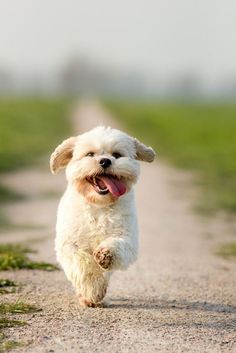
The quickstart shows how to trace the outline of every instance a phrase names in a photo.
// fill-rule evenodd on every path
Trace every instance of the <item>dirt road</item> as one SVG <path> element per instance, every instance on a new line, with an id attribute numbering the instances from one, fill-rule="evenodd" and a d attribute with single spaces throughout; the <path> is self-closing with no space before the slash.
<path id="1" fill-rule="evenodd" d="M 218 244 L 231 238 L 233 224 L 229 225 L 221 220 L 205 220 L 193 213 L 191 209 L 194 192 L 191 186 L 191 179 L 185 174 L 157 161 L 154 165 L 142 164 L 142 174 L 136 190 L 140 229 L 140 253 L 138 261 L 128 271 L 114 273 L 107 296 L 110 300 L 109 308 L 80 308 L 72 289 L 62 271 L 48 273 L 39 271 L 5 272 L 7 276 L 25 284 L 19 296 L 23 300 L 35 304 L 44 310 L 40 313 L 28 315 L 30 326 L 10 329 L 11 338 L 33 342 L 28 347 L 15 350 L 28 353 L 65 352 L 174 352 L 208 353 L 215 352 L 236 352 L 236 263 L 221 259 L 213 254 Z M 14 230 L 1 237 L 1 241 L 21 241 L 27 238 L 35 241 L 32 245 L 39 250 L 38 258 L 49 261 L 55 261 L 53 246 L 55 216 L 59 196 L 65 185 L 63 173 L 52 177 L 46 169 L 34 169 L 7 176 L 5 181 L 16 188 L 21 185 L 30 196 L 29 200 L 7 206 L 6 210 L 14 222 L 36 225 L 42 227 L 28 230 Z M 111 118 L 96 104 L 84 102 L 74 116 L 75 132 L 84 131 L 98 124 L 113 124 Z"/>

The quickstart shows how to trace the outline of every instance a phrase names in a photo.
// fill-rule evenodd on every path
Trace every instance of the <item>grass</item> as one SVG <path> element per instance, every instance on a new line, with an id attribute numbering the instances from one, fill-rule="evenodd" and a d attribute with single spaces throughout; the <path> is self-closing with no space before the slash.
<path id="1" fill-rule="evenodd" d="M 46 99 L 24 98 L 20 99 L 8 98 L 10 99 L 0 98 L 0 124 L 1 128 L 0 133 L 0 172 L 8 171 L 28 165 L 28 164 L 35 163 L 40 156 L 45 154 L 49 154 L 58 143 L 66 136 L 70 135 L 70 125 L 67 118 L 68 110 L 70 102 L 65 99 Z"/>
<path id="2" fill-rule="evenodd" d="M 15 244 L 0 244 L 0 254 L 5 253 L 19 253 L 23 254 L 28 253 L 35 253 L 35 250 L 33 250 L 27 247 L 22 244 L 17 244 L 13 243 Z"/>
<path id="3" fill-rule="evenodd" d="M 12 319 L 9 318 L 9 315 L 13 314 L 15 315 L 20 314 L 24 314 L 35 313 L 43 310 L 42 309 L 30 304 L 21 301 L 12 302 L 0 303 L 0 353 L 5 352 L 17 347 L 25 346 L 24 342 L 15 341 L 6 339 L 4 334 L 2 331 L 8 328 L 22 326 L 27 324 L 25 321 Z M 15 282 L 7 279 L 0 279 L 0 293 L 2 294 L 1 290 L 3 290 L 7 287 L 16 287 L 17 285 Z"/>
<path id="4" fill-rule="evenodd" d="M 9 314 L 7 313 L 15 314 L 19 314 L 32 313 L 37 312 L 42 310 L 42 309 L 35 307 L 37 306 L 27 304 L 22 302 L 17 302 L 15 303 L 0 303 L 0 314 Z"/>
<path id="5" fill-rule="evenodd" d="M 9 319 L 3 316 L 4 317 L 0 317 L 0 353 L 7 352 L 15 348 L 24 346 L 25 344 L 21 342 L 10 340 L 6 340 L 5 335 L 2 331 L 5 329 L 9 328 L 23 326 L 28 324 L 24 321 L 20 320 L 15 320 Z"/>
<path id="6" fill-rule="evenodd" d="M 22 326 L 28 324 L 24 321 L 20 320 L 13 320 L 9 318 L 9 315 L 14 314 L 24 314 L 35 313 L 41 311 L 42 309 L 37 307 L 33 305 L 18 301 L 19 302 L 11 303 L 0 303 L 0 316 L 1 314 L 0 321 L 0 352 L 5 352 L 17 347 L 24 346 L 25 344 L 21 342 L 10 340 L 6 340 L 3 332 L 3 329 Z M 16 285 L 12 282 L 8 280 L 0 280 L 2 281 L 8 285 Z"/>
<path id="7" fill-rule="evenodd" d="M 20 342 L 12 341 L 6 341 L 0 340 L 0 353 L 9 351 L 15 348 L 24 346 L 25 345 Z"/>
<path id="8" fill-rule="evenodd" d="M 5 302 L 0 303 L 0 353 L 5 352 L 17 347 L 25 346 L 25 343 L 6 339 L 4 334 L 2 331 L 7 328 L 20 326 L 28 324 L 24 321 L 18 320 L 13 320 L 9 318 L 9 315 L 14 314 L 26 314 L 38 312 L 42 310 L 42 309 L 30 304 L 19 301 L 14 302 Z M 54 270 L 58 268 L 51 264 L 40 262 L 34 262 L 30 260 L 27 256 L 28 253 L 35 253 L 35 251 L 27 247 L 22 244 L 0 244 L 0 270 L 17 269 L 25 268 L 29 269 L 33 269 Z M 11 293 L 18 284 L 8 279 L 0 278 L 0 294 L 7 294 Z M 11 287 L 11 290 L 7 289 Z"/>
<path id="9" fill-rule="evenodd" d="M 28 314 L 37 312 L 42 311 L 42 309 L 30 304 L 19 301 L 15 302 L 10 302 L 0 303 L 0 353 L 5 352 L 17 347 L 21 347 L 26 345 L 26 343 L 12 340 L 7 340 L 3 331 L 3 330 L 8 328 L 22 326 L 27 324 L 25 321 L 12 319 L 8 315 L 15 314 L 13 315 L 22 314 Z M 19 286 L 18 284 L 8 279 L 0 279 L 0 294 L 8 294 L 13 292 L 3 292 L 1 291 L 6 290 L 6 288 Z M 20 246 L 16 246 L 18 252 L 20 248 L 24 252 L 29 250 Z M 13 245 L 7 246 L 3 246 L 3 250 L 9 249 L 13 249 Z"/>
<path id="10" fill-rule="evenodd" d="M 15 293 L 16 292 L 15 288 L 10 288 L 10 289 L 8 288 L 4 288 L 0 287 L 0 295 L 8 294 Z"/>
<path id="11" fill-rule="evenodd" d="M 17 201 L 24 199 L 24 195 L 15 191 L 14 191 L 3 185 L 0 185 L 0 203 L 4 203 L 8 202 Z"/>
<path id="12" fill-rule="evenodd" d="M 1 279 L 0 277 L 0 288 L 3 287 L 16 287 L 17 285 L 15 282 L 8 279 Z"/>
<path id="13" fill-rule="evenodd" d="M 0 173 L 10 171 L 30 165 L 38 162 L 40 157 L 44 155 L 48 155 L 62 139 L 70 134 L 70 125 L 67 118 L 70 101 L 65 99 L 51 99 L 19 98 L 0 98 Z M 23 197 L 16 192 L 9 189 L 0 184 L 0 202 L 13 201 Z"/>
<path id="14" fill-rule="evenodd" d="M 236 140 L 235 136 L 236 126 L 236 105 L 224 104 L 166 104 L 144 103 L 110 102 L 106 102 L 107 106 L 132 134 L 154 147 L 161 158 L 166 160 L 179 167 L 199 172 L 198 173 L 198 182 L 202 191 L 201 197 L 199 201 L 198 208 L 205 213 L 214 212 L 221 209 L 232 213 L 236 213 Z"/>
<path id="15" fill-rule="evenodd" d="M 0 213 L 0 229 L 8 229 L 12 227 L 12 224 L 7 218 L 4 214 Z"/>
<path id="16" fill-rule="evenodd" d="M 0 294 L 6 294 L 15 293 L 15 287 L 19 286 L 15 283 L 15 282 L 8 279 L 1 279 L 0 277 Z"/>
<path id="17" fill-rule="evenodd" d="M 1 317 L 0 320 L 0 330 L 4 328 L 8 328 L 16 326 L 21 326 L 26 325 L 26 322 L 21 320 L 13 320 L 3 317 Z"/>
<path id="18" fill-rule="evenodd" d="M 59 269 L 56 265 L 44 262 L 36 262 L 31 260 L 27 255 L 27 254 L 32 252 L 32 250 L 22 246 L 23 245 L 17 244 L 0 244 L 0 269 L 1 271 L 6 270 L 29 269 L 35 269 L 49 271 L 53 271 Z"/>
<path id="19" fill-rule="evenodd" d="M 226 258 L 231 258 L 236 257 L 236 243 L 232 243 L 234 242 L 230 243 L 229 243 L 221 245 L 218 249 L 217 252 L 218 255 L 223 257 Z"/>
<path id="20" fill-rule="evenodd" d="M 33 305 L 28 304 L 21 302 L 16 302 L 14 303 L 0 303 L 0 316 L 1 314 L 0 321 L 0 352 L 5 352 L 17 347 L 20 347 L 25 345 L 25 343 L 11 340 L 6 340 L 4 335 L 3 330 L 8 328 L 22 326 L 28 324 L 24 321 L 20 320 L 13 320 L 8 318 L 9 314 L 26 314 L 38 312 L 43 310 Z"/>

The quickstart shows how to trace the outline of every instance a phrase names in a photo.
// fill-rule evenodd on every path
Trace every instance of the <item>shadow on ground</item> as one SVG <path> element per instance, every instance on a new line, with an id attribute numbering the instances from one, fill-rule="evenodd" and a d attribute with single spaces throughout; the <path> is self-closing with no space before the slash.
<path id="1" fill-rule="evenodd" d="M 139 309 L 148 309 L 152 310 L 157 309 L 166 309 L 185 310 L 194 311 L 192 310 L 208 311 L 222 313 L 226 312 L 227 313 L 236 313 L 236 307 L 231 305 L 219 304 L 204 302 L 194 302 L 182 301 L 172 300 L 170 301 L 157 299 L 141 300 L 136 300 L 131 304 L 130 299 L 122 298 L 113 298 L 109 306 L 111 308 L 116 308 Z"/>

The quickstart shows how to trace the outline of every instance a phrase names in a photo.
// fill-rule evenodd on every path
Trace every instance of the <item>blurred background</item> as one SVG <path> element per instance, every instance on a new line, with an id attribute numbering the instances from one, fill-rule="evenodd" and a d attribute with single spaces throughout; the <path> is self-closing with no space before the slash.
<path id="1" fill-rule="evenodd" d="M 231 100 L 235 98 L 236 90 L 236 26 L 235 22 L 236 6 L 234 0 L 201 0 L 197 2 L 192 0 L 173 1 L 169 0 L 130 0 L 122 1 L 104 0 L 100 1 L 52 0 L 45 2 L 26 0 L 20 2 L 15 0 L 7 1 L 1 0 L 0 5 L 0 90 L 2 95 L 18 94 L 37 95 L 62 95 L 92 94 L 110 96 L 161 99 Z"/>
<path id="2" fill-rule="evenodd" d="M 98 98 L 121 121 L 126 129 L 152 144 L 159 152 L 160 158 L 178 166 L 199 172 L 197 182 L 204 192 L 197 208 L 205 212 L 226 211 L 232 214 L 236 211 L 236 137 L 236 108 L 235 104 L 236 90 L 236 5 L 234 0 L 178 0 L 127 0 L 123 1 L 103 0 L 99 1 L 51 0 L 44 2 L 28 0 L 1 0 L 0 6 L 0 172 L 4 172 L 34 163 L 36 158 L 49 153 L 58 141 L 72 131 L 68 117 L 72 101 L 86 97 Z M 14 195 L 1 184 L 1 201 L 9 200 Z"/>

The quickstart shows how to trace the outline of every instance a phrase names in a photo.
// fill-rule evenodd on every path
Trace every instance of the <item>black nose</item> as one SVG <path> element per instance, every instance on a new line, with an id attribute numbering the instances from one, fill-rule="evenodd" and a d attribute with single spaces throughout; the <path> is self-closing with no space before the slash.
<path id="1" fill-rule="evenodd" d="M 102 158 L 99 163 L 100 163 L 100 164 L 104 169 L 109 167 L 111 164 L 111 160 L 107 158 Z"/>

